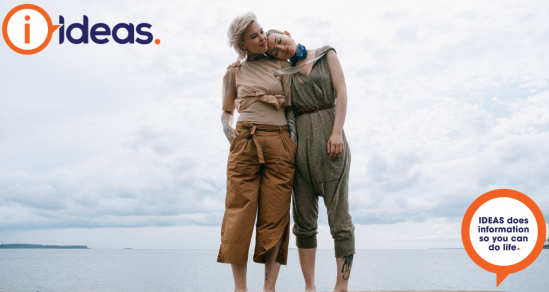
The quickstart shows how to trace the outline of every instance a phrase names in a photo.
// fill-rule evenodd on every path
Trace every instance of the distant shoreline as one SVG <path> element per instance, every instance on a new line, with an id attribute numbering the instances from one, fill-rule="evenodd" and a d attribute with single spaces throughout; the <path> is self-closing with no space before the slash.
<path id="1" fill-rule="evenodd" d="M 83 245 L 70 245 L 65 246 L 57 245 L 49 245 L 27 244 L 0 244 L 0 249 L 89 249 L 87 246 Z"/>

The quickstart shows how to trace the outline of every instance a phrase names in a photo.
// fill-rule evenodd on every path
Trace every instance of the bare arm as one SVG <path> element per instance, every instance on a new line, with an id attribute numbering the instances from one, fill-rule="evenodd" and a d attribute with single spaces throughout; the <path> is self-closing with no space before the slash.
<path id="1" fill-rule="evenodd" d="M 224 111 L 222 112 L 221 121 L 223 126 L 223 130 L 230 144 L 232 144 L 238 133 L 235 129 L 231 127 L 233 122 L 233 115 L 234 111 Z"/>
<path id="2" fill-rule="evenodd" d="M 295 112 L 291 106 L 287 106 L 286 108 L 285 106 L 285 115 L 287 120 L 288 126 L 288 131 L 291 139 L 296 143 L 297 143 L 296 121 L 295 118 Z"/>
<path id="3" fill-rule="evenodd" d="M 329 158 L 332 159 L 337 157 L 342 153 L 345 146 L 343 142 L 342 134 L 346 115 L 347 103 L 347 94 L 344 76 L 342 68 L 336 54 L 332 49 L 327 54 L 328 63 L 330 69 L 332 82 L 337 102 L 335 110 L 335 116 L 334 125 L 331 136 L 328 142 L 328 148 Z"/>
<path id="4" fill-rule="evenodd" d="M 222 111 L 221 121 L 223 126 L 223 130 L 230 144 L 232 144 L 236 137 L 238 133 L 232 126 L 233 122 L 235 104 L 234 103 L 237 96 L 236 91 L 235 77 L 234 73 L 234 69 L 228 69 L 223 78 L 222 106 L 223 112 Z"/>

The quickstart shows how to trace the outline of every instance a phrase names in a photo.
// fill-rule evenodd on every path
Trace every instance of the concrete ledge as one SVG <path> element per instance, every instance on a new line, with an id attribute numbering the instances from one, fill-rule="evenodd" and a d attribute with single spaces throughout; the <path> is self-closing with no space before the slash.
<path id="1" fill-rule="evenodd" d="M 478 290 L 357 290 L 355 291 L 348 291 L 351 292 L 511 292 L 509 291 L 498 291 Z M 1 292 L 40 292 L 38 291 L 0 291 Z M 320 292 L 331 292 L 329 291 L 317 291 Z M 70 291 L 65 291 L 68 292 Z"/>
<path id="2" fill-rule="evenodd" d="M 498 291 L 478 290 L 358 290 L 356 291 L 348 291 L 351 292 L 511 292 L 509 291 Z M 321 292 L 329 292 L 327 291 L 318 291 Z"/>
<path id="3" fill-rule="evenodd" d="M 363 290 L 357 291 L 359 290 L 355 291 L 348 291 L 351 292 L 511 292 L 509 291 L 498 291 L 478 290 Z M 318 291 L 321 292 L 329 292 L 327 291 Z"/>

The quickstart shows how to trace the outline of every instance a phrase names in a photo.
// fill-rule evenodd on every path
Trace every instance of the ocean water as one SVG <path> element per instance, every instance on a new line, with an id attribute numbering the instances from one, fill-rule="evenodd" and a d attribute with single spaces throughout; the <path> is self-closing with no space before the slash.
<path id="1" fill-rule="evenodd" d="M 0 253 L 0 291 L 150 291 L 192 291 L 197 292 L 234 291 L 230 265 L 216 263 L 217 250 L 74 250 L 2 249 Z M 535 262 L 523 271 L 511 275 L 496 289 L 496 275 L 483 270 L 474 264 L 463 249 L 434 249 L 432 250 L 358 250 L 355 256 L 349 285 L 351 290 L 432 289 L 488 290 L 522 292 L 540 292 L 549 291 L 549 250 L 544 250 Z M 277 291 L 299 291 L 305 288 L 298 260 L 297 250 L 291 248 L 287 266 L 282 266 L 277 285 Z M 333 250 L 317 250 L 316 281 L 318 291 L 332 290 L 335 281 L 335 259 Z M 264 273 L 263 265 L 251 262 L 251 254 L 248 266 L 248 291 L 261 291 Z"/>

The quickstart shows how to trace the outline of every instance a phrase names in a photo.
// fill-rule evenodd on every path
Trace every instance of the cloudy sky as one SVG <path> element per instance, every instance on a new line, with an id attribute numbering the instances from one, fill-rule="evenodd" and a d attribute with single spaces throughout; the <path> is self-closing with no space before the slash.
<path id="1" fill-rule="evenodd" d="M 220 125 L 222 77 L 228 64 L 236 60 L 236 54 L 227 46 L 226 31 L 234 16 L 252 10 L 263 27 L 290 31 L 295 40 L 311 48 L 330 45 L 336 49 L 345 73 L 349 102 L 345 129 L 352 153 L 350 201 L 358 248 L 417 248 L 462 247 L 460 231 L 462 217 L 471 202 L 486 191 L 502 188 L 515 189 L 533 198 L 548 219 L 549 209 L 549 2 L 543 1 L 342 1 L 197 1 L 36 1 L 58 25 L 58 15 L 63 15 L 66 24 L 81 22 L 86 14 L 91 24 L 150 23 L 153 36 L 161 40 L 161 45 L 80 44 L 58 43 L 58 31 L 45 51 L 27 57 L 11 51 L 2 39 L 0 51 L 0 243 L 84 244 L 94 248 L 218 248 L 225 193 L 225 169 L 229 146 Z M 320 221 L 320 248 L 333 248 L 324 209 Z M 0 11 L 2 18 L 22 1 L 1 0 Z"/>

